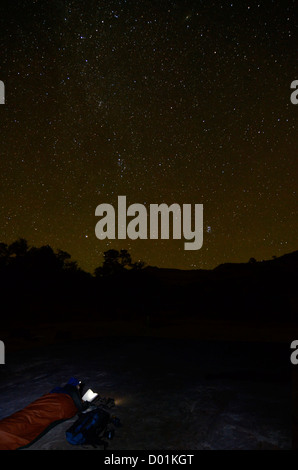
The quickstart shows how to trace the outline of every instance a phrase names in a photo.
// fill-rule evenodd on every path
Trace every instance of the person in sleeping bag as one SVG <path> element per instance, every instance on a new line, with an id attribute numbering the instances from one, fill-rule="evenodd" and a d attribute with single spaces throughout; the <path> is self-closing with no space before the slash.
<path id="1" fill-rule="evenodd" d="M 16 412 L 11 415 L 0 420 L 0 450 L 16 450 L 30 445 L 55 425 L 60 422 L 71 418 L 84 409 L 84 405 L 81 398 L 81 382 L 72 377 L 64 387 L 57 387 L 34 401 L 23 409 Z"/>

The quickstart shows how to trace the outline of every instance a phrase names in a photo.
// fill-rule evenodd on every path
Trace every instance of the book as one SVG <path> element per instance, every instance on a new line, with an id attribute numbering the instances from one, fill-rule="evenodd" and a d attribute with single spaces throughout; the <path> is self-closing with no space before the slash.
<path id="1" fill-rule="evenodd" d="M 84 395 L 83 395 L 82 399 L 83 401 L 92 402 L 98 395 L 98 393 L 92 391 L 92 389 L 88 389 Z"/>

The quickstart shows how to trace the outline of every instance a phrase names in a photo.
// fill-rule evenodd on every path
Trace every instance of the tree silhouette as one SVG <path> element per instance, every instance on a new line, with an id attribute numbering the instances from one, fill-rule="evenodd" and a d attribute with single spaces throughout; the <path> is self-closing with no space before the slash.
<path id="1" fill-rule="evenodd" d="M 23 256 L 27 253 L 29 248 L 26 240 L 22 238 L 20 238 L 8 246 L 8 251 L 9 255 L 19 257 L 19 256 Z"/>
<path id="2" fill-rule="evenodd" d="M 5 258 L 9 256 L 9 254 L 8 245 L 5 243 L 0 243 L 0 258 Z"/>
<path id="3" fill-rule="evenodd" d="M 96 277 L 112 276 L 123 273 L 130 269 L 142 269 L 146 263 L 140 261 L 133 263 L 131 256 L 128 251 L 124 249 L 119 251 L 114 249 L 111 249 L 104 252 L 104 258 L 103 265 L 95 269 L 94 273 Z"/>
<path id="4" fill-rule="evenodd" d="M 9 254 L 8 245 L 5 243 L 0 243 L 0 269 L 8 264 Z"/>
<path id="5" fill-rule="evenodd" d="M 66 270 L 74 272 L 79 271 L 79 268 L 77 262 L 71 260 L 71 255 L 67 252 L 59 249 L 56 254 L 56 257 L 59 263 L 60 267 L 64 270 Z"/>
<path id="6" fill-rule="evenodd" d="M 120 263 L 123 267 L 130 266 L 131 266 L 132 262 L 131 256 L 128 252 L 127 250 L 123 249 L 121 251 L 120 249 L 119 258 Z"/>

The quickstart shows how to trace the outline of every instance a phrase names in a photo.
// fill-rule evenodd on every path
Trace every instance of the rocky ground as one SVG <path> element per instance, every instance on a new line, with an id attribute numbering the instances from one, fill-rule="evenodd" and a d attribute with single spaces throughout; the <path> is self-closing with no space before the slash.
<path id="1" fill-rule="evenodd" d="M 24 407 L 35 399 L 57 386 L 65 384 L 71 376 L 77 377 L 102 396 L 115 398 L 116 407 L 111 412 L 121 419 L 122 426 L 117 428 L 113 440 L 109 441 L 109 449 L 114 450 L 276 449 L 291 449 L 291 377 L 289 369 L 288 345 L 279 344 L 186 340 L 143 337 L 105 337 L 79 341 L 69 340 L 47 346 L 12 352 L 1 370 L 0 395 L 0 419 Z M 65 438 L 65 431 L 76 418 L 55 426 L 28 449 L 83 449 L 68 444 Z"/>

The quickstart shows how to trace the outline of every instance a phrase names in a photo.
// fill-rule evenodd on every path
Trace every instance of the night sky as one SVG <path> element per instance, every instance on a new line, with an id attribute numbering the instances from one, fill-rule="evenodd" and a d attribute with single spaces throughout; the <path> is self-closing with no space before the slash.
<path id="1" fill-rule="evenodd" d="M 186 269 L 201 268 L 210 269 L 224 262 L 246 262 L 253 256 L 258 260 L 267 259 L 297 250 L 297 180 L 298 176 L 297 137 L 298 107 L 290 103 L 291 81 L 298 79 L 297 56 L 297 12 L 292 1 L 141 1 L 83 1 L 43 0 L 3 1 L 0 7 L 0 78 L 6 86 L 6 104 L 0 106 L 1 125 L 0 164 L 0 241 L 10 243 L 19 237 L 26 238 L 31 246 L 47 245 L 69 252 L 82 268 L 90 272 L 102 262 L 102 253 L 110 248 L 129 250 L 134 261 L 141 259 L 150 265 Z M 184 251 L 183 240 L 98 240 L 95 235 L 95 208 L 102 203 L 110 203 L 117 209 L 117 195 L 126 195 L 128 204 L 141 203 L 148 208 L 151 203 L 204 204 L 204 244 L 199 251 Z"/>

